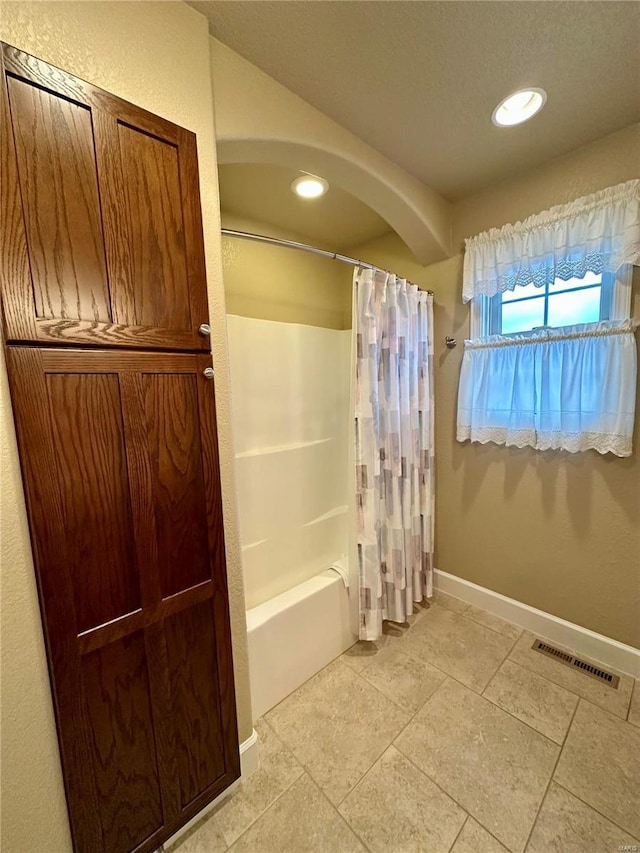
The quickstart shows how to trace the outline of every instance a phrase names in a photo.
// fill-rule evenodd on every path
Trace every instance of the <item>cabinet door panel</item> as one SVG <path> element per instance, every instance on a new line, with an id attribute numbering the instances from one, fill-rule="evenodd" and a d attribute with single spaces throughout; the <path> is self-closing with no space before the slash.
<path id="1" fill-rule="evenodd" d="M 7 359 L 20 449 L 66 789 L 76 853 L 149 853 L 240 775 L 217 455 L 213 385 L 201 375 L 210 360 L 207 356 L 53 348 L 7 347 Z M 217 466 L 205 475 L 203 464 Z"/>
<path id="2" fill-rule="evenodd" d="M 19 180 L 22 194 L 25 225 L 32 275 L 36 317 L 111 322 L 105 258 L 94 149 L 93 128 L 89 109 L 40 89 L 26 82 L 8 78 L 9 101 L 13 122 Z"/>
<path id="3" fill-rule="evenodd" d="M 2 131 L 2 208 L 6 213 L 1 224 L 5 340 L 182 350 L 209 350 L 209 340 L 198 333 L 199 325 L 208 322 L 206 284 L 195 135 L 7 45 L 3 45 L 3 108 L 8 129 Z"/>
<path id="4" fill-rule="evenodd" d="M 152 472 L 159 580 L 163 596 L 169 596 L 210 578 L 209 555 L 200 434 L 196 376 L 181 374 L 144 374 L 143 379 L 145 415 Z"/>
<path id="5" fill-rule="evenodd" d="M 122 423 L 118 374 L 51 374 L 46 375 L 59 486 L 62 501 L 69 556 L 69 571 L 74 591 L 77 625 L 79 633 L 140 608 L 138 569 L 134 551 L 129 488 Z"/>
<path id="6" fill-rule="evenodd" d="M 213 688 L 218 682 L 212 603 L 207 601 L 179 613 L 166 621 L 166 630 L 170 680 L 175 717 L 178 752 L 178 767 L 182 805 L 186 807 L 215 782 L 224 773 L 225 765 L 222 747 L 222 728 L 218 692 Z"/>
<path id="7" fill-rule="evenodd" d="M 93 761 L 97 792 L 102 804 L 100 814 L 105 848 L 111 853 L 123 853 L 134 849 L 163 826 L 163 813 L 159 783 L 144 637 L 141 631 L 87 654 L 81 662 L 93 749 Z"/>
<path id="8" fill-rule="evenodd" d="M 133 304 L 136 310 L 135 316 L 119 318 L 121 322 L 178 329 L 188 327 L 190 323 L 184 230 L 180 193 L 178 152 L 175 146 L 121 123 L 118 126 L 130 237 L 130 243 L 133 268 Z"/>

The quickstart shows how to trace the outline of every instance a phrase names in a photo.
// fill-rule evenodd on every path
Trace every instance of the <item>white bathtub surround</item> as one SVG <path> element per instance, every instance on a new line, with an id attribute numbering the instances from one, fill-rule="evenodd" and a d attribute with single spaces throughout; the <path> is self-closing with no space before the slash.
<path id="1" fill-rule="evenodd" d="M 322 572 L 348 551 L 348 519 L 350 492 L 348 461 L 350 361 L 351 330 L 343 331 L 227 315 L 232 383 L 233 430 L 236 455 L 236 479 L 247 607 L 251 609 Z"/>
<path id="2" fill-rule="evenodd" d="M 521 627 L 554 643 L 572 650 L 574 654 L 591 659 L 615 670 L 640 678 L 640 650 L 634 648 L 570 622 L 443 571 L 434 569 L 434 588 L 439 590 Z"/>
<path id="3" fill-rule="evenodd" d="M 359 636 L 361 640 L 376 640 L 381 636 L 383 619 L 403 624 L 413 612 L 413 604 L 432 594 L 434 519 L 433 303 L 433 296 L 393 274 L 377 270 L 358 268 L 354 275 L 353 323 L 356 342 L 355 369 L 355 472 L 360 603 Z"/>
<path id="4" fill-rule="evenodd" d="M 358 639 L 351 630 L 349 606 L 349 591 L 345 586 L 343 576 L 334 570 L 328 570 L 247 611 L 248 646 L 253 716 L 256 720 L 352 645 Z"/>

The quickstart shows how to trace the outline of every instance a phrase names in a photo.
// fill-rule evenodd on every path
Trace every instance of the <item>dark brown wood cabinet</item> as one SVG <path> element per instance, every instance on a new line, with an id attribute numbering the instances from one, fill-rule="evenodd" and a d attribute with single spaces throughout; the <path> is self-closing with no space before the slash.
<path id="1" fill-rule="evenodd" d="M 4 44 L 6 80 L 2 104 L 0 268 L 4 339 L 72 834 L 76 853 L 146 853 L 155 849 L 240 775 L 225 558 L 214 391 L 208 342 L 196 327 L 208 318 L 194 135 Z"/>
<path id="2" fill-rule="evenodd" d="M 209 351 L 210 341 L 197 330 L 208 322 L 207 299 L 195 135 L 6 44 L 2 46 L 4 72 L 1 152 L 3 179 L 1 221 L 4 243 L 1 267 L 5 341 Z"/>
<path id="3" fill-rule="evenodd" d="M 7 360 L 33 541 L 69 808 L 76 848 L 81 851 L 150 851 L 240 775 L 230 639 L 213 383 L 202 375 L 211 358 L 203 355 L 20 347 L 7 347 Z"/>

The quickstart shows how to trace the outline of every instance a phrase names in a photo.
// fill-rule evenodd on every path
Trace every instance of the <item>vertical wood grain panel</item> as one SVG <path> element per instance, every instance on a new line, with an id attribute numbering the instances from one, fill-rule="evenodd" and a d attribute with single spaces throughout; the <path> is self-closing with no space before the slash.
<path id="1" fill-rule="evenodd" d="M 187 330 L 191 325 L 184 228 L 178 165 L 178 152 L 176 147 L 124 124 L 119 124 L 119 136 L 130 232 L 130 245 L 133 267 L 133 299 L 138 324 Z"/>
<path id="2" fill-rule="evenodd" d="M 82 659 L 83 675 L 94 748 L 94 769 L 98 794 L 101 802 L 100 814 L 104 838 L 105 851 L 109 853 L 128 853 L 164 824 L 158 777 L 156 750 L 149 695 L 149 682 L 143 634 L 138 632 L 93 652 Z"/>
<path id="3" fill-rule="evenodd" d="M 167 619 L 165 626 L 178 756 L 178 765 L 182 802 L 186 806 L 225 772 L 224 739 L 221 717 L 213 614 L 211 602 L 204 602 Z"/>
<path id="4" fill-rule="evenodd" d="M 70 576 L 71 562 L 67 546 L 64 517 L 54 453 L 46 380 L 41 351 L 32 348 L 6 347 L 7 363 L 29 522 L 55 712 L 74 846 L 79 851 L 102 851 L 102 835 L 92 761 L 75 626 L 73 589 Z"/>
<path id="5" fill-rule="evenodd" d="M 37 317 L 110 322 L 111 318 L 95 160 L 91 114 L 87 108 L 66 100 L 23 81 L 8 77 L 8 87 L 34 292 Z"/>
<path id="6" fill-rule="evenodd" d="M 129 242 L 130 232 L 125 207 L 126 198 L 119 143 L 118 121 L 114 114 L 101 110 L 92 110 L 96 163 L 100 192 L 105 249 L 111 299 L 111 311 L 114 324 L 131 326 L 136 324 L 136 313 L 133 284 L 133 264 Z"/>
<path id="7" fill-rule="evenodd" d="M 192 325 L 195 331 L 202 323 L 207 323 L 208 313 L 208 302 L 206 280 L 206 271 L 201 206 L 199 187 L 199 176 L 196 138 L 194 134 L 180 127 L 178 134 L 179 167 L 185 235 L 187 266 Z"/>
<path id="8" fill-rule="evenodd" d="M 2 295 L 4 339 L 36 339 L 35 310 L 22 207 L 22 201 L 18 179 L 14 140 L 11 125 L 5 76 L 3 68 L 0 75 L 0 284 Z"/>
<path id="9" fill-rule="evenodd" d="M 116 374 L 69 374 L 48 374 L 47 382 L 59 483 L 62 497 L 75 602 L 78 633 L 140 607 L 140 596 L 132 529 L 128 478 L 124 446 L 118 378 Z"/>
<path id="10" fill-rule="evenodd" d="M 203 479 L 196 377 L 192 374 L 144 374 L 146 424 L 153 479 L 153 501 L 158 541 L 157 549 L 159 574 L 163 597 L 170 595 L 210 578 L 210 562 L 207 535 L 207 521 Z"/>
<path id="11" fill-rule="evenodd" d="M 200 381 L 197 386 L 199 408 L 203 474 L 204 478 L 208 525 L 209 548 L 211 563 L 211 576 L 215 585 L 214 604 L 214 627 L 219 669 L 219 687 L 221 702 L 222 722 L 227 749 L 228 769 L 236 778 L 240 773 L 233 665 L 229 667 L 226 662 L 232 660 L 231 634 L 228 627 L 230 622 L 220 475 L 214 382 Z M 209 361 L 205 356 L 196 356 L 199 377 Z"/>

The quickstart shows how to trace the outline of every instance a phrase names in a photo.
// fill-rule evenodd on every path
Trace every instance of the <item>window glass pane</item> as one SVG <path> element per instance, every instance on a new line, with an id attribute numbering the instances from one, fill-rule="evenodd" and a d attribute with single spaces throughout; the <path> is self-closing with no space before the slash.
<path id="1" fill-rule="evenodd" d="M 520 302 L 503 304 L 502 309 L 502 334 L 508 334 L 517 332 L 528 331 L 535 327 L 544 325 L 544 308 L 545 296 Z"/>
<path id="2" fill-rule="evenodd" d="M 565 292 L 549 296 L 548 325 L 553 326 L 563 326 L 594 322 L 598 322 L 600 318 L 600 309 L 601 287 L 599 286 L 576 292 Z"/>
<path id="3" fill-rule="evenodd" d="M 502 301 L 505 302 L 526 297 L 538 296 L 544 293 L 544 287 L 540 288 L 537 287 L 533 284 L 522 286 L 517 286 L 511 291 L 504 291 L 502 294 Z"/>
<path id="4" fill-rule="evenodd" d="M 554 282 L 549 287 L 549 291 L 550 293 L 568 290 L 573 288 L 590 285 L 600 284 L 602 278 L 601 274 L 596 274 L 592 272 L 587 272 L 583 278 L 572 278 L 566 281 L 556 278 Z"/>

